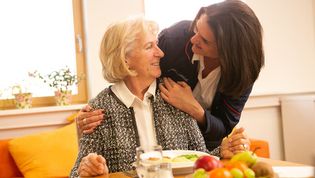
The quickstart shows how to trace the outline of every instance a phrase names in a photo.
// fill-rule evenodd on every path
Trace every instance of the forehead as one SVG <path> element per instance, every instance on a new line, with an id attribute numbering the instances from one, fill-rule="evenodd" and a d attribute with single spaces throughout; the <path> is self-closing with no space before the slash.
<path id="1" fill-rule="evenodd" d="M 151 44 L 156 42 L 157 40 L 157 35 L 156 35 L 149 31 L 144 32 L 146 33 L 139 33 L 137 36 L 136 40 L 133 41 L 131 47 L 131 48 L 128 54 L 129 54 L 129 57 L 131 57 L 136 54 L 139 54 L 139 52 L 143 51 L 147 46 Z"/>
<path id="2" fill-rule="evenodd" d="M 212 30 L 208 24 L 208 19 L 207 15 L 203 14 L 204 15 L 201 15 L 199 19 L 198 19 L 196 23 L 196 27 L 195 27 L 197 30 L 200 36 L 209 42 L 215 42 L 215 38 L 213 33 Z"/>
<path id="3" fill-rule="evenodd" d="M 148 43 L 153 42 L 157 40 L 157 35 L 150 31 L 146 30 L 145 32 L 138 35 L 138 39 L 141 39 L 136 43 L 144 45 Z"/>

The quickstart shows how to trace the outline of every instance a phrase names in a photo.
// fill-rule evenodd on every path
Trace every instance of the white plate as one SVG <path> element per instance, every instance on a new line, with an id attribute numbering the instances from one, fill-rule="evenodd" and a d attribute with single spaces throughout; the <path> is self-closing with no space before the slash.
<path id="1" fill-rule="evenodd" d="M 173 175 L 188 174 L 193 173 L 194 160 L 190 162 L 172 162 L 171 164 L 173 172 Z M 195 154 L 199 156 L 210 155 L 207 153 L 198 151 L 184 150 L 164 150 L 163 152 L 163 156 L 166 156 L 171 158 L 172 159 L 177 156 L 188 154 Z M 219 158 L 215 156 L 211 155 L 209 156 L 212 156 L 219 160 Z"/>

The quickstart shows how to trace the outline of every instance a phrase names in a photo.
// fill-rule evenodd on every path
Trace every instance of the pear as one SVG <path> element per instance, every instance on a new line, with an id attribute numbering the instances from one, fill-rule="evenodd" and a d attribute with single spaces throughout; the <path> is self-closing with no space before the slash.
<path id="1" fill-rule="evenodd" d="M 239 153 L 233 156 L 230 161 L 230 162 L 234 163 L 233 162 L 241 161 L 245 163 L 249 167 L 250 167 L 256 163 L 257 161 L 257 157 L 253 152 L 249 151 L 246 151 Z"/>

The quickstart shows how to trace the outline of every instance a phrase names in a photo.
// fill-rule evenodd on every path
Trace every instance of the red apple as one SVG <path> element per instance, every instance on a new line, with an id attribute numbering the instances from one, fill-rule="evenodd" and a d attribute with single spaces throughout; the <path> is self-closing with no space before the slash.
<path id="1" fill-rule="evenodd" d="M 207 171 L 211 171 L 212 169 L 219 168 L 223 167 L 222 163 L 218 160 L 215 158 L 211 156 L 202 156 L 198 158 L 195 162 L 194 166 L 194 170 L 199 169 L 197 168 L 202 168 L 206 170 Z"/>

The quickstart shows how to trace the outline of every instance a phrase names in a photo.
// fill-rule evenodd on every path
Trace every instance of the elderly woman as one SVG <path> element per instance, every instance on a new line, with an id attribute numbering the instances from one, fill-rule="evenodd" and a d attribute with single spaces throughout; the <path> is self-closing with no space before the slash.
<path id="1" fill-rule="evenodd" d="M 95 109 L 105 109 L 107 118 L 90 134 L 83 134 L 80 140 L 80 148 L 77 160 L 71 173 L 71 177 L 84 176 L 93 176 L 111 172 L 124 171 L 132 169 L 131 163 L 135 161 L 136 148 L 140 145 L 144 147 L 146 146 L 161 145 L 164 150 L 172 150 L 176 149 L 189 150 L 195 150 L 209 152 L 206 148 L 205 143 L 196 121 L 186 113 L 179 110 L 169 104 L 162 99 L 158 85 L 162 81 L 157 79 L 161 74 L 159 63 L 164 54 L 157 45 L 157 26 L 154 22 L 145 20 L 142 18 L 137 18 L 116 23 L 110 26 L 105 33 L 101 44 L 100 57 L 103 69 L 103 75 L 106 80 L 115 84 L 102 91 L 93 99 L 88 104 Z M 232 154 L 231 150 L 232 144 L 227 141 L 222 144 L 221 150 L 217 148 L 210 152 L 211 154 L 223 157 L 228 157 Z M 236 131 L 234 136 L 240 140 L 237 146 L 233 146 L 234 149 L 243 149 L 241 145 L 244 137 L 242 129 Z"/>

